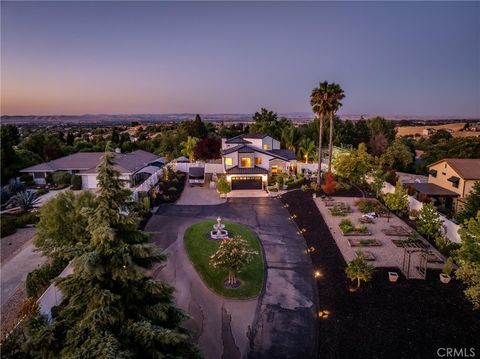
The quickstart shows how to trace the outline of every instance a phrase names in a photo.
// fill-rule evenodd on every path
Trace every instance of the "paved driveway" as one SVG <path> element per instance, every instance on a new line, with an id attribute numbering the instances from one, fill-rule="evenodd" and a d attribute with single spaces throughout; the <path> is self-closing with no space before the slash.
<path id="1" fill-rule="evenodd" d="M 316 340 L 316 313 L 313 271 L 310 259 L 306 253 L 306 246 L 302 237 L 298 235 L 296 227 L 288 218 L 288 213 L 279 200 L 271 198 L 235 198 L 224 204 L 211 206 L 176 205 L 161 207 L 148 223 L 146 229 L 153 233 L 153 239 L 169 256 L 166 266 L 155 274 L 157 278 L 167 281 L 176 287 L 176 301 L 181 308 L 191 315 L 192 319 L 186 324 L 194 333 L 194 337 L 207 358 L 239 358 L 248 356 L 252 358 L 309 358 L 315 356 Z M 183 233 L 188 226 L 203 219 L 214 219 L 218 216 L 247 225 L 258 234 L 265 252 L 267 277 L 263 292 L 257 300 L 244 301 L 226 300 L 217 296 L 205 287 L 186 256 L 183 246 Z"/>

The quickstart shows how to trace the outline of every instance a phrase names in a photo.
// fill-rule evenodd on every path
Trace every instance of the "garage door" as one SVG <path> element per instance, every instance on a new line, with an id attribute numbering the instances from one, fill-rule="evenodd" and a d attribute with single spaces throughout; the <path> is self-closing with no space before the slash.
<path id="1" fill-rule="evenodd" d="M 232 177 L 232 190 L 251 189 L 262 189 L 262 177 Z"/>

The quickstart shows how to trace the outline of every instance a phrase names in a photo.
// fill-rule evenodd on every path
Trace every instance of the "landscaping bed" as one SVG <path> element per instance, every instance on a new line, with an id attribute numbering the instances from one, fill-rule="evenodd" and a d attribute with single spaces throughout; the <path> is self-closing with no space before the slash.
<path id="1" fill-rule="evenodd" d="M 401 275 L 396 283 L 390 283 L 388 279 L 388 271 L 401 272 L 396 268 L 377 268 L 373 280 L 357 290 L 352 290 L 352 282 L 346 278 L 345 271 L 346 264 L 326 224 L 312 199 L 311 193 L 298 191 L 283 194 L 282 199 L 292 215 L 296 214 L 295 220 L 299 228 L 307 228 L 303 235 L 309 248 L 316 248 L 309 251 L 314 268 L 323 274 L 318 278 L 318 311 L 328 310 L 330 314 L 318 319 L 319 331 L 319 350 L 318 357 L 329 358 L 435 358 L 437 349 L 448 347 L 463 348 L 478 347 L 478 334 L 480 330 L 480 311 L 473 311 L 470 303 L 465 299 L 461 283 L 453 279 L 448 285 L 440 283 L 438 276 L 439 271 L 427 271 L 427 280 L 407 280 Z"/>
<path id="2" fill-rule="evenodd" d="M 351 247 L 376 247 L 381 246 L 381 244 L 378 240 L 374 239 L 348 239 L 348 242 Z"/>
<path id="3" fill-rule="evenodd" d="M 209 264 L 210 256 L 214 254 L 220 245 L 220 241 L 210 240 L 209 235 L 212 227 L 216 222 L 212 220 L 208 220 L 192 225 L 186 230 L 184 238 L 185 246 L 188 256 L 193 265 L 206 285 L 216 293 L 227 298 L 244 299 L 254 298 L 259 295 L 262 289 L 264 280 L 264 265 L 262 248 L 256 235 L 253 231 L 240 224 L 224 220 L 225 228 L 232 235 L 239 235 L 246 240 L 252 249 L 258 252 L 244 270 L 238 273 L 237 277 L 242 284 L 237 288 L 229 288 L 224 286 L 224 282 L 228 277 L 228 272 L 224 270 L 212 268 Z"/>
<path id="4" fill-rule="evenodd" d="M 153 206 L 158 206 L 164 204 L 175 203 L 180 197 L 183 191 L 185 184 L 186 177 L 185 173 L 179 172 L 174 172 L 169 169 L 168 175 L 164 176 L 161 181 L 149 191 L 149 195 L 151 202 Z"/>

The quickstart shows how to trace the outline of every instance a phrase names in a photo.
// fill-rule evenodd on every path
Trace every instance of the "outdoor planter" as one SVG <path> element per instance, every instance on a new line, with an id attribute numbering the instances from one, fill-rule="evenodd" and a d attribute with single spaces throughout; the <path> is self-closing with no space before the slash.
<path id="1" fill-rule="evenodd" d="M 444 273 L 440 273 L 439 278 L 440 276 L 440 281 L 445 284 L 448 284 L 449 283 L 451 279 L 450 275 L 448 275 Z"/>
<path id="2" fill-rule="evenodd" d="M 348 242 L 351 247 L 376 247 L 381 246 L 381 244 L 378 240 L 374 239 L 348 239 Z"/>
<path id="3" fill-rule="evenodd" d="M 397 281 L 399 276 L 398 273 L 394 272 L 388 272 L 389 280 L 389 281 L 394 283 L 395 282 Z"/>
<path id="4" fill-rule="evenodd" d="M 345 233 L 342 231 L 343 236 L 353 236 L 351 237 L 358 236 L 368 236 L 372 235 L 372 233 L 367 231 L 368 232 L 349 232 Z"/>

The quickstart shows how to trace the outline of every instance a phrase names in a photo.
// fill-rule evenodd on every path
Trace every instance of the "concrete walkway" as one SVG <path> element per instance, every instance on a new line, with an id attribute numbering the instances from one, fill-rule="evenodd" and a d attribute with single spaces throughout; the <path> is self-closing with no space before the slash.
<path id="1" fill-rule="evenodd" d="M 14 294 L 18 287 L 24 285 L 28 273 L 39 267 L 45 262 L 46 258 L 42 256 L 37 252 L 34 252 L 34 246 L 30 240 L 14 257 L 2 264 L 1 269 L 1 281 L 0 302 L 0 306 L 3 306 L 11 297 Z"/>
<path id="2" fill-rule="evenodd" d="M 288 219 L 289 215 L 278 199 L 266 198 L 233 198 L 227 203 L 215 206 L 184 206 L 178 205 L 161 207 L 155 216 L 147 224 L 146 230 L 152 233 L 153 240 L 170 255 L 164 268 L 155 272 L 155 276 L 176 286 L 176 303 L 193 318 L 185 324 L 192 330 L 200 348 L 207 358 L 301 358 L 316 357 L 316 312 L 313 270 L 303 238 L 297 234 L 297 227 Z M 243 301 L 222 299 L 205 287 L 187 258 L 183 245 L 183 233 L 188 226 L 203 219 L 214 219 L 218 216 L 247 225 L 257 233 L 265 252 L 267 277 L 264 290 L 258 300 Z"/>
<path id="3" fill-rule="evenodd" d="M 187 182 L 180 198 L 176 203 L 178 205 L 215 205 L 225 203 L 226 199 L 220 197 L 216 190 L 208 187 L 208 184 L 202 185 L 204 186 L 196 185 L 192 186 Z"/>

